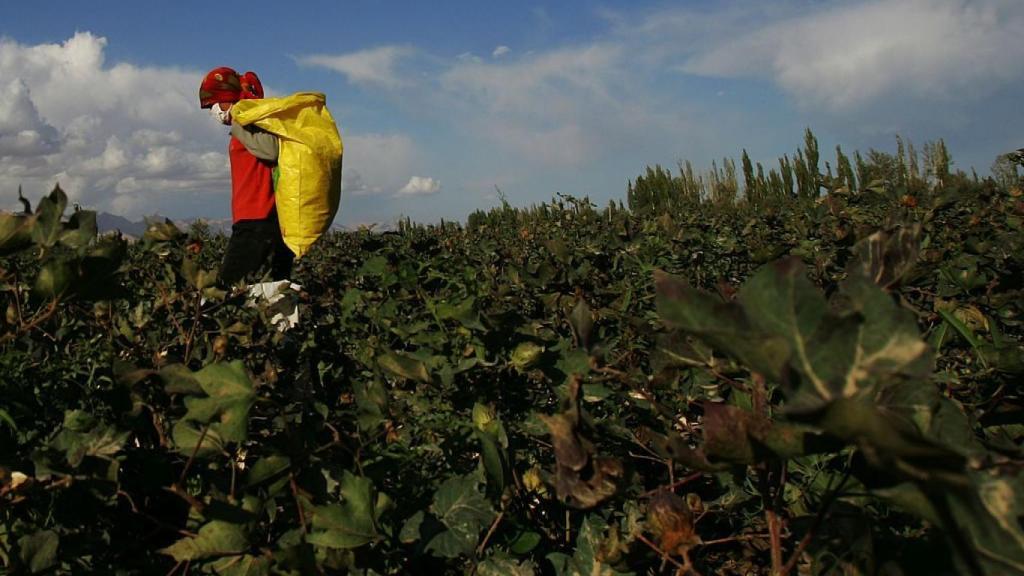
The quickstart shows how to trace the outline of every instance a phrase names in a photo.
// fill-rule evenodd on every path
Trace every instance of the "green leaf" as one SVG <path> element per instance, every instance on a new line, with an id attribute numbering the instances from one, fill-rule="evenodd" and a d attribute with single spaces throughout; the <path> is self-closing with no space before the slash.
<path id="1" fill-rule="evenodd" d="M 481 443 L 481 458 L 487 478 L 488 484 L 493 494 L 500 494 L 504 491 L 506 478 L 508 474 L 508 459 L 507 452 L 500 444 L 497 436 L 477 429 L 476 434 Z"/>
<path id="2" fill-rule="evenodd" d="M 888 413 L 897 414 L 912 422 L 923 436 L 963 455 L 982 455 L 986 451 L 973 432 L 968 417 L 958 405 L 941 393 L 937 386 L 923 385 L 919 382 L 905 382 L 890 387 L 877 397 L 876 403 Z"/>
<path id="3" fill-rule="evenodd" d="M 974 472 L 972 478 L 976 492 L 972 492 L 971 496 L 976 495 L 981 504 L 964 498 L 965 502 L 960 501 L 956 492 L 949 492 L 950 499 L 954 499 L 952 507 L 956 522 L 954 526 L 948 526 L 947 530 L 960 530 L 967 534 L 977 551 L 979 561 L 989 574 L 1004 573 L 1009 568 L 1024 575 L 1024 532 L 1019 519 L 1024 516 L 1024 495 L 1021 490 L 1024 484 L 1020 479 L 994 478 L 985 474 Z"/>
<path id="4" fill-rule="evenodd" d="M 425 364 L 419 360 L 405 355 L 389 352 L 377 357 L 378 364 L 384 369 L 400 377 L 425 383 L 431 383 L 430 375 Z"/>
<path id="5" fill-rule="evenodd" d="M 73 468 L 77 468 L 86 456 L 91 456 L 108 459 L 121 450 L 130 433 L 118 431 L 114 425 L 101 422 L 89 413 L 79 410 L 68 410 L 65 414 L 63 427 L 50 444 L 54 448 L 64 452 L 69 465 Z"/>
<path id="6" fill-rule="evenodd" d="M 32 244 L 33 228 L 37 218 L 33 215 L 29 215 L 5 213 L 0 213 L 0 256 L 10 255 L 26 248 Z"/>
<path id="7" fill-rule="evenodd" d="M 206 449 L 206 442 L 212 442 L 209 449 L 222 448 L 224 444 L 232 442 L 243 442 L 247 437 L 248 412 L 255 399 L 255 391 L 241 361 L 211 364 L 194 373 L 193 377 L 206 395 L 205 397 L 188 396 L 184 401 L 188 411 L 174 429 L 175 442 L 183 453 L 191 454 L 200 438 L 199 428 L 188 423 L 203 425 L 210 424 L 201 454 L 208 455 L 211 451 Z"/>
<path id="8" fill-rule="evenodd" d="M 758 372 L 784 384 L 798 396 L 799 403 L 817 405 L 834 399 L 866 395 L 877 385 L 908 379 L 926 378 L 931 371 L 931 361 L 912 314 L 899 308 L 880 288 L 862 278 L 852 276 L 843 288 L 843 312 L 834 312 L 818 288 L 806 278 L 804 267 L 798 259 L 790 258 L 762 268 L 743 286 L 735 303 L 725 303 L 687 287 L 682 281 L 662 275 L 656 276 L 659 312 L 668 323 L 699 336 Z M 800 375 L 795 386 L 790 374 Z"/>
<path id="9" fill-rule="evenodd" d="M 162 222 L 157 219 L 147 219 L 147 228 L 143 236 L 143 240 L 148 244 L 154 244 L 173 241 L 185 235 L 171 220 L 165 218 Z"/>
<path id="10" fill-rule="evenodd" d="M 357 274 L 364 276 L 380 276 L 387 270 L 388 262 L 386 258 L 382 256 L 375 256 L 366 260 Z"/>
<path id="11" fill-rule="evenodd" d="M 412 515 L 403 525 L 399 534 L 399 541 L 406 544 L 410 544 L 418 541 L 421 537 L 421 528 L 425 519 L 425 512 L 421 510 Z"/>
<path id="12" fill-rule="evenodd" d="M 1024 515 L 1024 499 L 1021 494 L 1022 482 L 1018 479 L 1011 480 L 1004 477 L 993 477 L 986 473 L 971 472 L 965 485 L 937 491 L 935 486 L 925 487 L 908 482 L 874 492 L 903 508 L 945 529 L 958 559 L 959 571 L 963 573 L 973 572 L 968 566 L 978 567 L 984 575 L 1024 574 L 1024 532 L 1018 519 Z"/>
<path id="13" fill-rule="evenodd" d="M 381 536 L 377 527 L 377 519 L 379 512 L 377 508 L 378 498 L 371 479 L 355 476 L 345 470 L 340 483 L 343 502 L 314 508 L 313 525 L 314 530 L 307 539 L 312 544 L 328 548 L 342 549 L 355 548 L 378 540 Z"/>
<path id="14" fill-rule="evenodd" d="M 48 197 L 41 198 L 36 209 L 36 222 L 32 229 L 32 238 L 34 242 L 42 246 L 51 247 L 59 241 L 63 228 L 61 219 L 67 203 L 67 196 L 57 185 Z"/>
<path id="15" fill-rule="evenodd" d="M 970 345 L 976 354 L 983 367 L 988 368 L 988 363 L 983 350 L 984 346 L 971 329 L 951 312 L 941 308 L 937 310 L 938 314 L 964 338 Z"/>
<path id="16" fill-rule="evenodd" d="M 224 453 L 227 449 L 227 444 L 224 440 L 211 426 L 207 428 L 204 435 L 201 427 L 192 422 L 182 419 L 175 424 L 172 429 L 172 440 L 182 455 L 190 456 L 194 453 L 198 458 L 207 458 Z"/>
<path id="17" fill-rule="evenodd" d="M 73 213 L 60 237 L 60 243 L 71 248 L 80 248 L 87 245 L 96 238 L 98 231 L 95 212 L 87 210 L 80 210 Z"/>
<path id="18" fill-rule="evenodd" d="M 7 425 L 11 430 L 17 431 L 17 426 L 14 420 L 6 410 L 0 408 L 0 421 Z"/>
<path id="19" fill-rule="evenodd" d="M 558 261 L 564 263 L 568 262 L 572 254 L 565 242 L 556 238 L 545 241 L 545 244 Z"/>
<path id="20" fill-rule="evenodd" d="M 249 548 L 248 540 L 240 526 L 223 521 L 215 520 L 202 526 L 195 537 L 186 537 L 165 548 L 161 549 L 161 553 L 171 556 L 178 562 L 239 555 Z"/>
<path id="21" fill-rule="evenodd" d="M 589 350 L 591 347 L 591 337 L 594 325 L 592 312 L 590 308 L 584 300 L 580 299 L 569 315 L 569 320 L 577 339 L 577 342 L 582 349 Z"/>
<path id="22" fill-rule="evenodd" d="M 908 227 L 903 227 L 894 232 L 878 231 L 858 242 L 853 249 L 855 257 L 851 261 L 847 271 L 852 275 L 858 274 L 887 291 L 899 285 L 909 276 L 918 260 L 920 225 L 916 224 Z"/>
<path id="23" fill-rule="evenodd" d="M 476 573 L 480 576 L 534 576 L 536 573 L 536 569 L 533 563 L 527 560 L 517 561 L 511 558 L 498 556 L 494 556 L 482 562 L 476 566 Z"/>
<path id="24" fill-rule="evenodd" d="M 246 486 L 254 486 L 275 478 L 287 471 L 291 465 L 291 461 L 287 456 L 279 455 L 269 455 L 256 461 L 251 468 L 248 473 L 246 481 Z"/>
<path id="25" fill-rule="evenodd" d="M 857 344 L 852 365 L 848 366 L 844 383 L 844 392 L 867 389 L 869 384 L 877 382 L 886 384 L 897 381 L 922 381 L 929 377 L 933 368 L 932 356 L 920 335 L 913 313 L 897 305 L 890 296 L 873 284 L 851 277 L 842 287 L 842 295 L 849 299 L 852 311 L 863 319 L 857 330 Z"/>
<path id="26" fill-rule="evenodd" d="M 213 285 L 216 281 L 218 274 L 215 270 L 211 271 L 201 269 L 195 261 L 189 258 L 184 258 L 182 264 L 182 275 L 188 281 L 190 285 L 199 290 L 203 290 Z"/>
<path id="27" fill-rule="evenodd" d="M 271 559 L 264 557 L 260 557 L 248 555 L 227 557 L 218 559 L 210 564 L 210 568 L 217 574 L 221 576 L 268 576 L 270 573 Z"/>
<path id="28" fill-rule="evenodd" d="M 567 348 L 563 343 L 560 357 L 556 363 L 557 368 L 566 374 L 587 374 L 591 370 L 590 357 L 586 350 L 582 348 Z"/>
<path id="29" fill-rule="evenodd" d="M 471 554 L 475 549 L 480 532 L 494 520 L 495 513 L 490 503 L 479 490 L 480 479 L 476 474 L 449 478 L 436 490 L 430 510 L 447 529 L 432 538 L 425 549 L 441 557 L 451 558 Z"/>
<path id="30" fill-rule="evenodd" d="M 379 379 L 375 378 L 364 382 L 353 382 L 353 390 L 356 404 L 359 409 L 357 420 L 361 430 L 369 432 L 376 429 L 387 420 L 389 398 L 386 387 Z"/>
<path id="31" fill-rule="evenodd" d="M 878 405 L 867 399 L 839 399 L 829 404 L 820 414 L 815 416 L 815 422 L 820 428 L 837 437 L 860 446 L 866 459 L 876 468 L 894 474 L 901 475 L 910 480 L 964 483 L 966 457 L 955 450 L 924 436 L 911 419 L 897 412 Z"/>
<path id="32" fill-rule="evenodd" d="M 763 268 L 742 287 L 739 296 L 744 311 L 752 326 L 759 331 L 787 339 L 791 353 L 791 364 L 822 399 L 854 395 L 858 391 L 854 382 L 847 382 L 846 378 L 855 359 L 858 335 L 858 319 L 851 315 L 842 319 L 829 315 L 827 302 L 821 292 L 806 278 L 803 266 L 798 259 L 787 259 Z"/>
<path id="33" fill-rule="evenodd" d="M 62 257 L 55 257 L 46 261 L 42 266 L 39 271 L 32 289 L 32 294 L 35 299 L 42 300 L 57 298 L 68 295 L 74 291 L 77 277 L 77 271 L 72 261 Z"/>
<path id="34" fill-rule="evenodd" d="M 590 514 L 583 522 L 576 540 L 576 547 L 571 557 L 558 553 L 549 554 L 547 557 L 554 565 L 556 573 L 560 576 L 575 576 L 579 575 L 598 576 L 631 576 L 633 572 L 620 572 L 605 562 L 609 550 L 605 550 L 605 533 L 608 527 L 607 523 L 597 515 Z"/>
<path id="35" fill-rule="evenodd" d="M 32 574 L 42 572 L 56 565 L 59 542 L 59 537 L 55 531 L 45 530 L 21 537 L 19 541 L 19 558 Z"/>
<path id="36" fill-rule="evenodd" d="M 159 376 L 164 385 L 164 390 L 169 394 L 183 394 L 198 395 L 203 394 L 203 389 L 194 375 L 192 371 L 182 364 L 172 364 L 162 368 L 159 372 Z"/>
<path id="37" fill-rule="evenodd" d="M 733 303 L 727 303 L 718 298 L 692 288 L 683 280 L 656 270 L 655 277 L 658 313 L 667 324 L 698 336 L 717 349 L 727 353 L 746 364 L 750 368 L 765 375 L 776 382 L 783 382 L 787 380 L 788 361 L 791 353 L 788 341 L 782 336 L 755 329 L 741 307 Z"/>
<path id="38" fill-rule="evenodd" d="M 79 262 L 79 276 L 77 280 L 76 293 L 79 297 L 88 300 L 110 300 L 122 296 L 122 288 L 120 280 L 116 275 L 127 253 L 127 241 L 118 237 L 104 237 L 88 248 Z"/>
<path id="39" fill-rule="evenodd" d="M 542 539 L 541 535 L 536 532 L 529 531 L 521 534 L 509 545 L 509 550 L 515 554 L 524 555 L 530 552 L 539 545 Z"/>
<path id="40" fill-rule="evenodd" d="M 441 302 L 436 305 L 436 311 L 438 318 L 443 320 L 450 319 L 455 320 L 468 329 L 480 331 L 485 331 L 486 327 L 481 323 L 478 312 L 476 310 L 476 302 L 474 298 L 467 298 L 454 305 L 447 302 Z"/>

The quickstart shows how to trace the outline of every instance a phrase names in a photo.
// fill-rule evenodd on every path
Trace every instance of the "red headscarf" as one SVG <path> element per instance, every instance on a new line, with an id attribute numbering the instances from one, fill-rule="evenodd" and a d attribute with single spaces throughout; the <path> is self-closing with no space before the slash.
<path id="1" fill-rule="evenodd" d="M 240 99 L 262 99 L 264 96 L 264 91 L 261 82 L 255 73 L 251 71 L 247 71 L 241 78 L 241 95 Z"/>
<path id="2" fill-rule="evenodd" d="M 243 99 L 256 99 L 263 98 L 264 94 L 262 84 L 254 72 L 247 72 L 240 77 L 234 69 L 227 67 L 218 67 L 207 73 L 202 81 L 199 92 L 199 96 L 201 108 L 209 108 L 218 103 L 233 103 Z"/>

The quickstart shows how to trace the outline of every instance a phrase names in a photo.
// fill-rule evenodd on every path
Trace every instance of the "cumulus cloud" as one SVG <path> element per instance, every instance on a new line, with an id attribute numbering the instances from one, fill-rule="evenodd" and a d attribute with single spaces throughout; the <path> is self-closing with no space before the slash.
<path id="1" fill-rule="evenodd" d="M 407 183 L 410 172 L 420 161 L 418 150 L 410 137 L 403 134 L 361 134 L 345 136 L 345 153 L 342 184 L 344 193 L 359 196 L 387 194 L 395 194 Z"/>
<path id="2" fill-rule="evenodd" d="M 439 180 L 429 177 L 413 176 L 397 193 L 398 196 L 423 196 L 437 194 L 441 189 L 441 184 Z"/>
<path id="3" fill-rule="evenodd" d="M 610 156 L 629 140 L 654 131 L 665 135 L 679 127 L 680 110 L 656 118 L 648 99 L 649 92 L 635 76 L 634 56 L 624 42 L 598 41 L 515 55 L 507 46 L 498 45 L 487 59 L 466 51 L 450 58 L 418 52 L 418 74 L 397 75 L 395 62 L 413 52 L 412 48 L 376 48 L 339 56 L 308 56 L 297 59 L 301 63 L 321 65 L 337 71 L 353 82 L 362 77 L 364 86 L 376 88 L 401 106 L 429 111 L 458 131 L 489 141 L 501 155 L 553 168 L 576 167 L 589 161 Z M 381 178 L 370 178 L 365 168 L 353 166 L 346 189 L 360 195 L 389 192 L 389 186 L 381 183 Z"/>
<path id="4" fill-rule="evenodd" d="M 550 165 L 574 165 L 592 156 L 601 139 L 614 125 L 618 128 L 636 120 L 636 115 L 628 114 L 621 90 L 625 60 L 622 46 L 609 43 L 594 43 L 528 54 L 514 60 L 507 58 L 512 51 L 506 46 L 498 46 L 492 53 L 493 60 L 486 60 L 470 52 L 459 53 L 454 59 L 426 58 L 433 65 L 432 74 L 414 80 L 400 77 L 396 71 L 396 62 L 414 52 L 411 48 L 388 46 L 335 56 L 307 56 L 297 59 L 301 63 L 326 67 L 345 75 L 350 81 L 400 95 L 400 88 L 414 87 L 417 100 L 421 105 L 431 103 L 456 124 L 481 134 L 503 148 Z M 351 164 L 347 189 L 356 195 L 393 192 L 384 181 L 385 172 L 373 179 L 364 167 Z M 408 153 L 407 147 L 385 145 L 380 135 L 367 135 L 363 142 L 375 157 L 396 158 Z M 384 165 L 394 164 L 394 160 L 384 160 Z M 364 163 L 362 157 L 352 162 Z"/>
<path id="5" fill-rule="evenodd" d="M 338 55 L 311 55 L 298 58 L 298 62 L 303 65 L 321 67 L 341 73 L 353 84 L 374 87 L 395 88 L 406 84 L 397 69 L 401 60 L 415 54 L 414 50 L 410 47 L 389 45 Z"/>
<path id="6" fill-rule="evenodd" d="M 626 73 L 623 48 L 614 44 L 597 43 L 558 49 L 524 56 L 510 61 L 459 60 L 439 75 L 440 91 L 449 99 L 445 105 L 459 111 L 459 121 L 470 125 L 497 145 L 544 164 L 565 166 L 578 164 L 597 155 L 607 142 L 601 134 L 621 133 L 636 117 L 627 112 L 634 100 L 620 90 Z"/>
<path id="7" fill-rule="evenodd" d="M 0 190 L 9 190 L 23 184 L 27 193 L 43 194 L 58 181 L 75 201 L 102 210 L 117 210 L 130 216 L 145 214 L 175 193 L 223 193 L 229 189 L 225 133 L 198 110 L 195 92 L 201 73 L 161 67 L 143 67 L 120 63 L 108 65 L 105 60 L 106 39 L 82 31 L 60 44 L 23 45 L 8 39 L 0 39 L 0 102 Z"/>
<path id="8" fill-rule="evenodd" d="M 564 112 L 576 95 L 588 95 L 594 98 L 608 98 L 611 77 L 618 67 L 622 53 L 621 47 L 609 44 L 592 44 L 549 51 L 506 64 L 461 60 L 441 76 L 441 85 L 452 91 L 465 91 L 467 95 L 490 103 L 497 112 L 519 112 L 534 111 L 541 115 L 545 112 L 536 103 L 546 100 Z"/>
<path id="9" fill-rule="evenodd" d="M 82 31 L 62 43 L 27 45 L 0 37 L 0 207 L 17 208 L 3 192 L 23 185 L 27 195 L 40 196 L 59 182 L 73 200 L 85 206 L 135 218 L 169 208 L 193 216 L 222 217 L 230 212 L 230 175 L 227 154 L 228 132 L 199 110 L 196 91 L 203 72 L 106 62 L 107 39 Z M 418 151 L 408 135 L 345 134 L 346 149 L 344 187 L 349 194 L 397 194 L 417 169 Z"/>
<path id="10" fill-rule="evenodd" d="M 874 0 L 827 4 L 822 8 L 719 35 L 687 59 L 680 69 L 688 73 L 718 76 L 767 76 L 800 101 L 838 111 L 853 109 L 887 97 L 908 97 L 931 100 L 976 98 L 1020 77 L 1024 70 L 1024 12 L 1014 0 Z"/>
<path id="11" fill-rule="evenodd" d="M 0 87 L 0 158 L 7 156 L 27 156 L 48 154 L 56 151 L 59 145 L 59 137 L 56 129 L 41 118 L 37 108 L 30 98 L 28 86 L 20 79 L 16 78 L 8 83 L 6 87 Z"/>
<path id="12" fill-rule="evenodd" d="M 931 133 L 947 129 L 955 115 L 973 126 L 991 127 L 1008 108 L 990 105 L 1021 87 L 1024 70 L 1024 15 L 1017 0 L 859 0 L 822 2 L 738 0 L 692 7 L 663 4 L 661 9 L 602 14 L 609 30 L 591 39 L 523 52 L 500 45 L 488 52 L 429 54 L 425 48 L 391 45 L 335 55 L 300 56 L 295 62 L 337 72 L 352 84 L 379 91 L 398 114 L 422 129 L 435 125 L 429 148 L 400 133 L 345 134 L 344 194 L 367 197 L 365 205 L 386 205 L 381 199 L 428 192 L 445 180 L 445 191 L 465 189 L 470 179 L 527 182 L 535 188 L 578 180 L 622 190 L 618 180 L 643 169 L 644 163 L 735 152 L 737 142 L 774 157 L 781 141 L 790 146 L 807 123 L 815 127 L 834 122 L 832 131 L 845 145 L 854 131 L 891 133 L 905 128 L 909 110 Z M 227 208 L 228 174 L 224 131 L 196 109 L 195 88 L 202 71 L 107 62 L 105 39 L 82 32 L 59 44 L 24 45 L 0 38 L 0 193 L 22 184 L 46 190 L 57 180 L 84 204 L 145 212 L 160 198 L 184 197 L 186 192 L 213 191 Z M 764 92 L 738 104 L 751 85 Z M 540 8 L 534 12 L 539 24 L 549 19 Z M 804 104 L 796 115 L 784 101 Z M 445 171 L 427 161 L 446 162 Z"/>
<path id="13" fill-rule="evenodd" d="M 478 63 L 482 63 L 483 59 L 479 56 L 476 55 L 471 52 L 464 52 L 456 55 L 456 60 L 463 62 Z"/>

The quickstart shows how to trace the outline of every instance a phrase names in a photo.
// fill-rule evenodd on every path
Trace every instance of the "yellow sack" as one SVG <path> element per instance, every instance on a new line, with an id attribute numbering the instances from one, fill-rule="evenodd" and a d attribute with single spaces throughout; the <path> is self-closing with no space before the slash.
<path id="1" fill-rule="evenodd" d="M 275 186 L 276 207 L 284 243 L 299 257 L 303 256 L 314 242 L 329 228 L 338 210 L 340 199 L 343 144 L 336 125 L 325 104 L 325 96 L 320 93 L 297 93 L 287 97 L 240 100 L 232 106 L 232 119 L 242 125 L 254 125 L 277 136 L 279 140 L 278 174 Z"/>

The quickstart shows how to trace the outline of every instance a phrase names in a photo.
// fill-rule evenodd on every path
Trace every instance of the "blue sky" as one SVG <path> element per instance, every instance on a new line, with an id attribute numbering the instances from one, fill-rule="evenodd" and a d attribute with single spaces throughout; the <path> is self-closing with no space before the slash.
<path id="1" fill-rule="evenodd" d="M 367 1 L 288 4 L 277 2 L 37 2 L 6 13 L 0 24 L 0 190 L 24 189 L 38 195 L 57 181 L 82 205 L 134 217 L 157 212 L 174 217 L 229 216 L 226 134 L 196 105 L 196 91 L 203 72 L 220 64 L 257 72 L 273 95 L 309 90 L 325 92 L 346 144 L 343 202 L 338 224 L 389 222 L 402 215 L 421 221 L 464 218 L 470 211 L 499 204 L 497 189 L 515 206 L 544 201 L 559 193 L 587 195 L 600 204 L 624 197 L 627 182 L 653 163 L 670 166 L 689 158 L 699 167 L 747 148 L 753 160 L 769 163 L 799 146 L 806 125 L 817 132 L 823 148 L 894 150 L 896 133 L 920 145 L 942 136 L 952 151 L 956 167 L 985 173 L 997 154 L 1024 146 L 1024 14 L 1017 0 L 736 0 L 725 2 L 566 1 L 545 3 L 452 1 L 443 3 Z"/>

